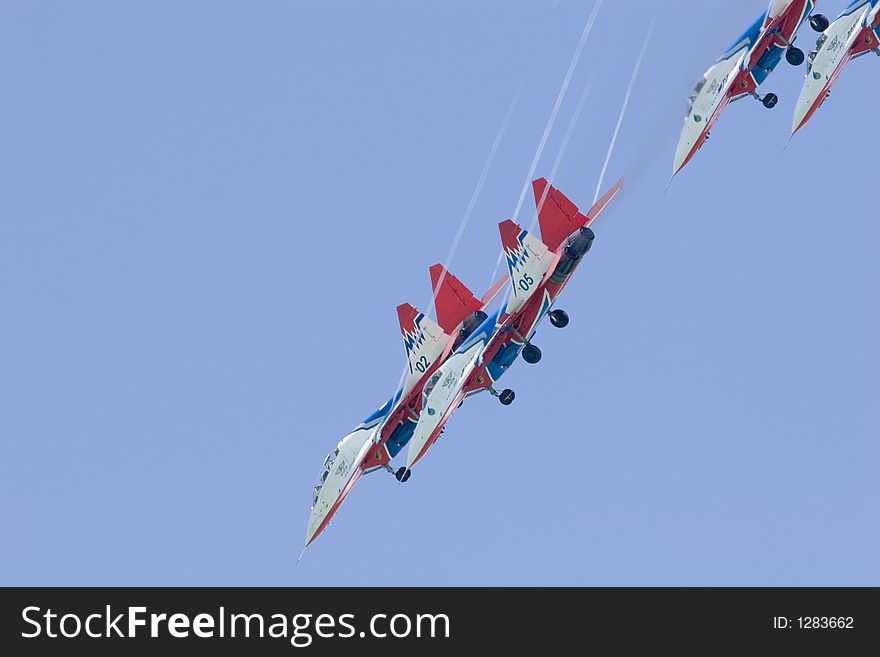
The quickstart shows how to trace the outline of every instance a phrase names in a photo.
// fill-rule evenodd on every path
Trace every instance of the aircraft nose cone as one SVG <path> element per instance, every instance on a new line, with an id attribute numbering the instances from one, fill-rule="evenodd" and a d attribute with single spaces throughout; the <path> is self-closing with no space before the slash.
<path id="1" fill-rule="evenodd" d="M 306 531 L 304 549 L 317 539 L 329 521 L 328 515 L 330 510 L 328 507 L 324 507 L 324 511 L 320 511 L 319 502 L 311 511 Z"/>
<path id="2" fill-rule="evenodd" d="M 686 161 L 687 152 L 681 153 L 682 149 L 680 147 L 676 152 L 673 164 L 672 174 L 673 178 L 684 166 Z"/>
<path id="3" fill-rule="evenodd" d="M 313 515 L 310 519 L 308 524 L 305 538 L 304 549 L 308 547 L 315 539 L 317 536 L 317 532 L 320 522 L 315 520 Z"/>
<path id="4" fill-rule="evenodd" d="M 790 136 L 792 136 L 800 130 L 805 124 L 809 116 L 812 105 L 811 103 L 800 101 L 796 107 L 793 117 Z"/>
<path id="5" fill-rule="evenodd" d="M 689 134 L 685 131 L 681 136 L 675 152 L 672 174 L 673 177 L 678 174 L 687 163 L 693 150 L 693 143 Z"/>

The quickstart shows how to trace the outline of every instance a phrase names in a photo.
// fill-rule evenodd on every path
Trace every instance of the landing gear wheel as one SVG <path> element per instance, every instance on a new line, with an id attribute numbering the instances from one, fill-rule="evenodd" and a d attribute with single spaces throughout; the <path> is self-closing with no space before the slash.
<path id="1" fill-rule="evenodd" d="M 812 29 L 817 32 L 823 32 L 828 29 L 829 25 L 829 19 L 825 16 L 821 14 L 817 14 L 810 17 L 809 21 Z"/>
<path id="2" fill-rule="evenodd" d="M 569 323 L 569 318 L 566 312 L 560 309 L 556 309 L 549 313 L 549 318 L 552 325 L 557 328 L 562 328 L 566 327 Z"/>
<path id="3" fill-rule="evenodd" d="M 563 251 L 566 256 L 572 260 L 579 260 L 580 256 L 575 249 L 570 246 L 565 246 Z"/>
<path id="4" fill-rule="evenodd" d="M 411 471 L 405 467 L 400 467 L 395 473 L 395 477 L 398 481 L 402 483 L 407 482 L 411 475 Z"/>
<path id="5" fill-rule="evenodd" d="M 773 93 L 767 93 L 762 100 L 763 107 L 770 109 L 776 106 L 778 100 L 778 96 Z"/>
<path id="6" fill-rule="evenodd" d="M 799 66 L 804 62 L 805 56 L 803 51 L 798 48 L 794 47 L 790 47 L 786 52 L 785 56 L 788 63 L 794 66 Z"/>
<path id="7" fill-rule="evenodd" d="M 499 394 L 498 399 L 502 405 L 510 405 L 514 401 L 515 397 L 515 392 L 510 389 L 505 389 Z"/>
<path id="8" fill-rule="evenodd" d="M 526 344 L 522 351 L 522 356 L 524 360 L 528 363 L 533 364 L 537 363 L 541 360 L 542 354 L 540 350 L 537 346 L 530 344 Z"/>

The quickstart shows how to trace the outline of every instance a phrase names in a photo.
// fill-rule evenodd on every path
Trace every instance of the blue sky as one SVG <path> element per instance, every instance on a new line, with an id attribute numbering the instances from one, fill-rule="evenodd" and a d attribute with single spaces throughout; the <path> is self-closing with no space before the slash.
<path id="1" fill-rule="evenodd" d="M 868 111 L 880 102 L 877 60 L 866 57 L 850 64 L 824 107 L 783 152 L 804 71 L 782 64 L 761 88 L 781 97 L 775 110 L 747 100 L 729 107 L 700 153 L 664 193 L 689 91 L 701 73 L 765 7 L 764 1 L 604 3 L 536 172 L 547 176 L 582 88 L 594 82 L 554 182 L 582 207 L 590 203 L 631 70 L 652 16 L 658 21 L 605 180 L 628 176 L 622 193 L 597 224 L 595 247 L 560 301 L 573 320 L 563 332 L 544 325 L 535 339 L 545 356 L 538 366 L 517 362 L 504 381 L 518 393 L 510 408 L 482 395 L 468 400 L 406 486 L 379 472 L 363 479 L 329 528 L 295 567 L 308 519 L 311 487 L 326 451 L 393 392 L 404 359 L 394 306 L 406 300 L 424 308 L 430 296 L 428 266 L 444 259 L 503 117 L 521 83 L 524 89 L 450 268 L 480 295 L 487 288 L 499 247 L 496 223 L 512 212 L 591 4 L 570 2 L 9 2 L 0 5 L 0 122 L 0 513 L 0 584 L 537 585 L 880 584 L 880 445 L 878 295 L 880 228 L 874 201 L 876 136 Z M 822 0 L 820 10 L 835 17 L 845 2 Z M 800 45 L 812 44 L 814 34 L 804 25 Z"/>

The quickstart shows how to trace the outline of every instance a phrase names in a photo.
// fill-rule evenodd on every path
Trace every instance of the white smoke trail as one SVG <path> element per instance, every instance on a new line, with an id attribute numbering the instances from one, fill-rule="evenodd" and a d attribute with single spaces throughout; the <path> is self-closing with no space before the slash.
<path id="1" fill-rule="evenodd" d="M 604 0 L 597 0 L 581 34 L 562 84 L 557 96 L 549 118 L 530 166 L 529 172 L 526 177 L 513 214 L 513 220 L 516 221 L 531 181 L 547 140 L 555 122 L 556 117 L 566 94 L 571 78 L 579 60 L 584 46 L 593 26 L 598 11 Z"/>
<path id="2" fill-rule="evenodd" d="M 544 202 L 552 184 L 559 167 L 564 154 L 586 100 L 590 93 L 594 81 L 590 79 L 581 94 L 574 112 L 570 119 L 558 151 L 551 171 L 547 179 L 548 183 L 536 205 L 536 209 L 531 222 L 528 228 L 528 232 L 532 232 L 538 219 L 539 212 Z"/>
<path id="3" fill-rule="evenodd" d="M 637 59 L 627 88 L 623 103 L 601 171 L 597 184 L 594 196 L 593 203 L 597 201 L 604 178 L 618 135 L 640 67 L 655 26 L 656 19 L 652 18 L 648 31 Z"/>
<path id="4" fill-rule="evenodd" d="M 597 0 L 589 16 L 582 32 L 557 96 L 538 146 L 532 160 L 529 170 L 522 187 L 513 215 L 513 220 L 516 221 L 544 148 L 547 140 L 555 122 L 559 109 L 565 96 L 573 74 L 581 55 L 583 48 L 595 22 L 597 14 L 604 0 Z M 495 280 L 503 258 L 503 251 L 499 251 L 489 284 L 491 285 Z"/>
<path id="5" fill-rule="evenodd" d="M 493 142 L 476 184 L 452 242 L 443 265 L 443 271 L 435 289 L 439 289 L 445 277 L 447 269 L 456 252 L 466 227 L 469 221 L 501 142 L 518 103 L 525 84 L 524 78 L 520 84 L 508 108 Z M 401 389 L 410 370 L 409 363 L 405 362 L 395 392 Z M 373 438 L 374 442 L 378 441 L 382 427 L 396 406 L 396 400 L 390 406 L 382 422 L 378 425 L 380 429 Z M 426 309 L 422 312 L 426 314 L 432 310 L 436 299 L 436 291 L 433 291 Z"/>
<path id="6" fill-rule="evenodd" d="M 499 146 L 502 140 L 517 105 L 525 84 L 525 78 L 520 84 L 502 122 L 480 174 L 478 181 L 473 191 L 466 209 L 443 265 L 443 272 L 437 286 L 437 290 L 442 283 L 449 265 L 458 247 L 464 231 L 469 221 L 474 208 L 483 187 Z M 436 298 L 436 293 L 432 293 L 430 301 L 424 312 L 429 313 L 433 308 Z"/>

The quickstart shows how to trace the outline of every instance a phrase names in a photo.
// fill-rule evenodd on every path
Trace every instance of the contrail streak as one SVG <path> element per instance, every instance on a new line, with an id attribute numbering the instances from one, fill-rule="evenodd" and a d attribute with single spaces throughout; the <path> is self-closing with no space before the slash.
<path id="1" fill-rule="evenodd" d="M 446 274 L 446 270 L 456 252 L 464 231 L 469 221 L 474 208 L 482 189 L 498 149 L 517 105 L 526 81 L 522 80 L 502 122 L 480 174 L 478 181 L 472 193 L 466 210 L 457 230 L 443 266 L 443 272 L 438 282 L 437 289 L 441 286 Z M 424 312 L 429 313 L 433 308 L 437 295 L 433 292 L 428 306 Z"/>
<path id="2" fill-rule="evenodd" d="M 601 171 L 594 195 L 593 204 L 597 201 L 604 178 L 618 135 L 640 67 L 655 26 L 656 19 L 652 18 L 648 31 L 637 59 L 627 88 L 623 103 Z"/>
<path id="3" fill-rule="evenodd" d="M 446 271 L 454 256 L 482 189 L 496 154 L 519 100 L 525 84 L 525 78 L 520 83 L 503 119 L 482 169 L 477 183 L 473 191 L 466 209 L 453 240 L 443 265 L 443 271 L 436 287 L 438 291 L 446 275 Z M 410 369 L 408 360 L 404 365 L 398 384 L 394 391 L 401 390 Z M 422 312 L 429 313 L 435 304 L 436 292 L 432 292 L 427 308 Z M 388 411 L 379 427 L 383 426 L 396 406 L 396 401 L 389 406 Z M 373 439 L 375 443 L 380 439 L 381 431 L 378 431 Z"/>
<path id="4" fill-rule="evenodd" d="M 604 0 L 597 0 L 586 22 L 557 96 L 538 146 L 535 153 L 520 193 L 513 215 L 513 220 L 516 221 L 527 193 L 528 187 L 534 176 L 535 171 L 563 100 L 565 96 L 573 74 L 581 55 L 583 48 L 595 22 L 596 16 Z M 498 255 L 490 281 L 490 285 L 494 282 L 499 270 L 503 255 L 503 250 Z"/>
<path id="5" fill-rule="evenodd" d="M 559 148 L 551 171 L 547 179 L 548 183 L 536 205 L 536 210 L 527 231 L 532 232 L 538 219 L 539 213 L 549 191 L 559 167 L 567 146 L 575 127 L 586 100 L 590 93 L 593 82 L 592 78 L 587 84 L 581 94 L 574 112 L 569 122 Z"/>
<path id="6" fill-rule="evenodd" d="M 557 97 L 530 167 L 529 172 L 523 185 L 512 219 L 516 221 L 535 170 L 555 121 L 557 115 L 566 93 L 575 68 L 580 59 L 581 53 L 595 21 L 596 15 L 604 0 L 597 0 L 582 32 Z"/>

